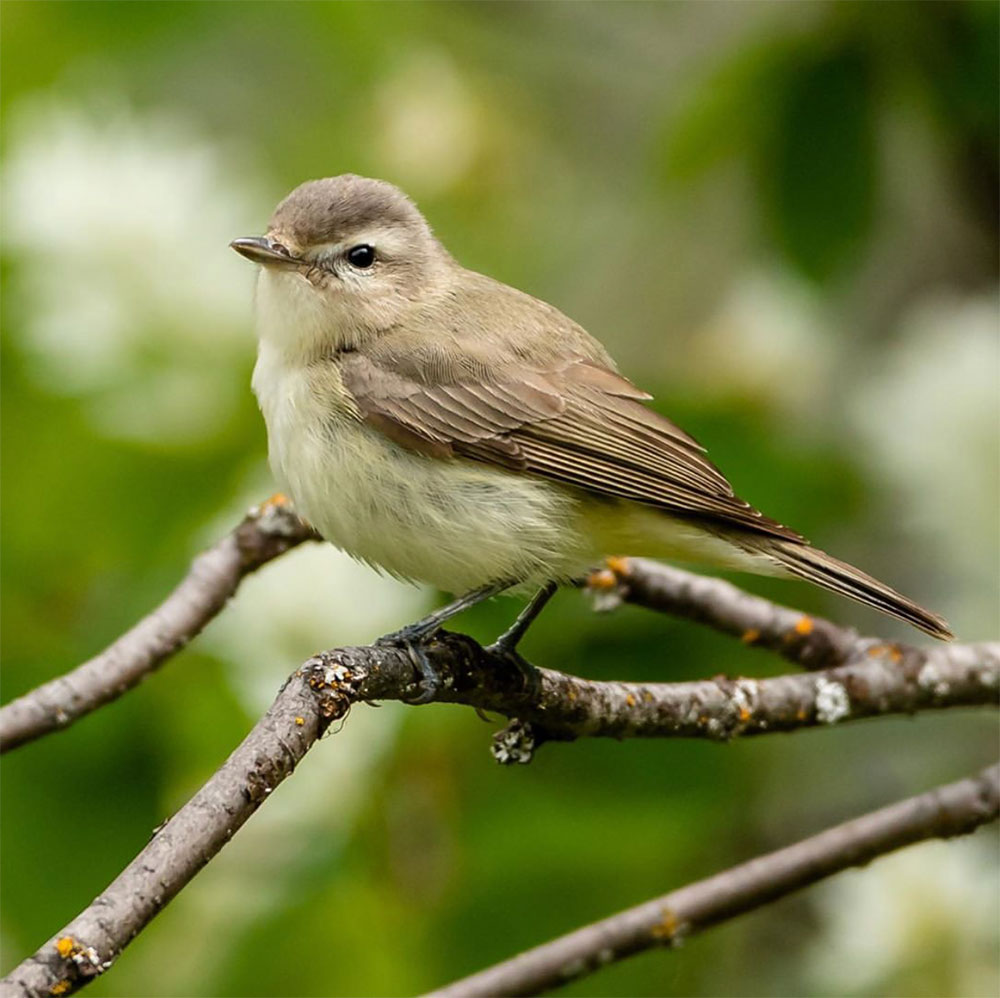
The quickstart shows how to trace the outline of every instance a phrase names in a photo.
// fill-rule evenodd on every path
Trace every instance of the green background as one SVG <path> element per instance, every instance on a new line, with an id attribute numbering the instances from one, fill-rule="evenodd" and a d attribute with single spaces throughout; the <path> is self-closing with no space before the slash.
<path id="1" fill-rule="evenodd" d="M 273 203 L 303 179 L 350 171 L 387 178 L 412 194 L 460 261 L 554 303 L 600 337 L 664 412 L 702 440 L 741 493 L 770 514 L 946 614 L 963 640 L 997 637 L 997 5 L 993 3 L 482 3 L 7 3 L 2 9 L 3 301 L 3 697 L 5 701 L 92 655 L 165 595 L 195 553 L 269 492 L 263 426 L 250 395 L 252 269 L 226 248 L 228 238 L 262 232 Z M 547 745 L 529 767 L 499 768 L 489 758 L 490 726 L 465 709 L 358 708 L 89 992 L 96 995 L 400 995 L 421 992 L 574 927 L 988 762 L 998 740 L 991 717 L 965 711 L 722 744 L 670 742 Z M 127 698 L 2 762 L 2 964 L 7 971 L 86 905 L 224 759 L 296 664 L 318 647 L 374 639 L 442 598 L 375 579 L 327 551 L 263 570 L 201 638 Z M 646 954 L 566 988 L 577 995 L 995 994 L 996 854 L 989 831 L 967 843 L 927 845 L 709 932 L 675 952 Z M 532 661 L 594 678 L 665 679 L 781 672 L 780 662 L 696 626 L 630 608 L 596 616 L 580 593 L 562 592 L 524 643 Z M 748 589 L 887 637 L 917 638 L 895 623 L 799 584 L 745 578 Z M 518 605 L 501 599 L 469 613 L 459 625 L 484 641 L 506 626 Z"/>

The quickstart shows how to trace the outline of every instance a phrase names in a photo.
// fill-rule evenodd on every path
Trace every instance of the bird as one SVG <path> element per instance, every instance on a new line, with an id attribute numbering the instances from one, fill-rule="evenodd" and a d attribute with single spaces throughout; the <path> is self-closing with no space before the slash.
<path id="1" fill-rule="evenodd" d="M 463 266 L 448 252 L 414 202 L 390 182 L 346 174 L 302 183 L 277 205 L 264 236 L 235 238 L 230 247 L 260 267 L 254 299 L 259 350 L 251 382 L 267 428 L 269 464 L 282 491 L 320 535 L 355 558 L 400 579 L 424 582 L 457 596 L 455 601 L 386 638 L 417 647 L 460 610 L 500 592 L 537 593 L 494 649 L 516 657 L 516 643 L 558 585 L 575 580 L 608 555 L 640 555 L 801 579 L 875 608 L 942 640 L 953 637 L 945 620 L 875 578 L 811 545 L 801 534 L 759 511 L 739 496 L 696 439 L 648 405 L 653 397 L 626 378 L 598 340 L 552 305 Z M 426 675 L 421 697 L 433 697 L 435 676 L 425 655 L 420 656 Z"/>

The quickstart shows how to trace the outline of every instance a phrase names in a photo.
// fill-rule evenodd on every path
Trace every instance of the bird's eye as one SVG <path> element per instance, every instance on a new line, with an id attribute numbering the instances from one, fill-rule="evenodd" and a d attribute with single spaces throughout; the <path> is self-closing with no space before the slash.
<path id="1" fill-rule="evenodd" d="M 375 260 L 375 250 L 371 245 L 365 244 L 359 244 L 349 249 L 346 255 L 349 263 L 356 268 L 363 269 L 371 267 Z"/>

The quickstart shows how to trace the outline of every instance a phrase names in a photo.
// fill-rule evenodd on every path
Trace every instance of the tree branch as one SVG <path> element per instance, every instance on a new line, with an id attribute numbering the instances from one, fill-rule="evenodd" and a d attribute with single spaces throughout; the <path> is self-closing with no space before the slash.
<path id="1" fill-rule="evenodd" d="M 40 686 L 0 708 L 0 753 L 70 725 L 81 717 L 127 692 L 187 643 L 224 607 L 244 576 L 303 541 L 320 538 L 297 518 L 281 496 L 251 511 L 233 532 L 195 559 L 186 577 L 161 605 L 101 653 L 66 674 Z M 814 669 L 837 665 L 868 655 L 924 661 L 921 649 L 860 637 L 854 631 L 749 594 L 720 579 L 705 577 L 642 559 L 617 558 L 608 560 L 608 568 L 593 574 L 587 583 L 605 609 L 623 601 L 674 614 L 740 637 L 745 642 L 773 650 L 797 664 Z M 733 732 L 723 719 L 708 717 L 708 734 L 729 738 Z M 995 664 L 996 649 L 988 645 L 979 647 L 988 667 Z"/>
<path id="2" fill-rule="evenodd" d="M 172 818 L 154 832 L 150 842 L 90 906 L 0 982 L 0 996 L 37 996 L 68 995 L 110 967 L 128 944 L 233 836 L 278 784 L 286 778 L 334 718 L 346 710 L 346 702 L 331 691 L 310 686 L 311 671 L 297 671 L 279 693 L 271 708 L 207 783 Z"/>
<path id="3" fill-rule="evenodd" d="M 201 631 L 223 607 L 236 590 L 243 577 L 301 542 L 317 537 L 311 529 L 300 521 L 280 497 L 251 510 L 233 531 L 194 560 L 186 576 L 162 604 L 95 657 L 66 674 L 44 684 L 0 708 L 0 752 L 4 752 L 68 725 L 131 689 Z"/>
<path id="4" fill-rule="evenodd" d="M 698 575 L 656 562 L 639 558 L 610 558 L 605 569 L 592 574 L 587 581 L 588 588 L 595 595 L 598 609 L 611 609 L 620 602 L 627 602 L 697 622 L 738 638 L 747 644 L 770 650 L 807 669 L 818 669 L 843 664 L 874 644 L 885 645 L 873 639 L 862 637 L 854 630 L 750 594 L 719 578 Z M 907 645 L 889 645 L 902 651 Z"/>
<path id="5" fill-rule="evenodd" d="M 552 670 L 538 668 L 536 688 L 526 691 L 520 671 L 464 636 L 441 631 L 426 649 L 441 680 L 438 701 L 464 704 L 517 719 L 495 740 L 494 753 L 500 762 L 527 762 L 541 742 L 589 737 L 697 737 L 717 740 L 818 726 L 889 714 L 910 714 L 922 709 L 1000 704 L 1000 643 L 903 649 L 871 643 L 863 657 L 832 669 L 756 680 L 724 678 L 674 683 L 636 683 L 588 680 Z M 342 649 L 320 654 L 312 661 L 335 677 L 338 690 L 354 702 L 405 698 L 414 692 L 415 667 L 404 649 L 378 646 Z"/>
<path id="6" fill-rule="evenodd" d="M 695 933 L 791 893 L 849 867 L 864 865 L 874 858 L 915 842 L 966 834 L 997 818 L 1000 807 L 1000 767 L 993 766 L 972 777 L 915 796 L 842 824 L 786 848 L 768 854 L 582 928 L 432 993 L 432 998 L 480 998 L 534 995 L 592 973 L 604 966 L 653 947 L 674 946 Z"/>

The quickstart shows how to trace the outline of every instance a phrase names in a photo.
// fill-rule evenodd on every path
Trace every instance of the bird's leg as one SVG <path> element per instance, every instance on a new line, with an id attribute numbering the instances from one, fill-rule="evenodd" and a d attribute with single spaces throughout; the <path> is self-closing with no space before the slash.
<path id="1" fill-rule="evenodd" d="M 509 654 L 514 652 L 518 644 L 528 629 L 558 589 L 556 581 L 548 581 L 539 589 L 517 617 L 511 626 L 490 646 L 489 650 L 499 654 Z"/>
<path id="2" fill-rule="evenodd" d="M 520 656 L 516 649 L 518 644 L 528 629 L 558 589 L 557 582 L 549 580 L 539 589 L 508 629 L 486 650 L 492 654 L 502 657 L 516 667 L 523 679 L 526 691 L 533 695 L 537 693 L 540 687 L 540 677 L 537 669 Z"/>
<path id="3" fill-rule="evenodd" d="M 461 612 L 502 592 L 516 584 L 516 580 L 501 580 L 472 590 L 428 615 L 420 620 L 381 637 L 376 642 L 380 644 L 393 644 L 406 643 L 423 640 L 429 637 L 451 618 Z"/>
<path id="4" fill-rule="evenodd" d="M 425 703 L 433 701 L 440 688 L 440 678 L 422 645 L 453 616 L 510 588 L 518 580 L 500 580 L 470 591 L 418 621 L 379 638 L 375 643 L 383 645 L 397 645 L 406 649 L 411 659 L 421 674 L 420 692 L 412 703 Z"/>

